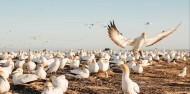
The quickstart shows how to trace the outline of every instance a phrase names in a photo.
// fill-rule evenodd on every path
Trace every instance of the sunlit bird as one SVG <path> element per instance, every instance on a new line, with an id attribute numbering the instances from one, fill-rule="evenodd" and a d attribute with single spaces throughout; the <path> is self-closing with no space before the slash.
<path id="1" fill-rule="evenodd" d="M 176 26 L 173 28 L 167 31 L 163 32 L 162 32 L 151 38 L 146 39 L 148 38 L 146 38 L 146 33 L 143 32 L 140 36 L 134 39 L 130 39 L 125 37 L 119 32 L 114 23 L 114 21 L 109 23 L 111 24 L 109 25 L 108 26 L 108 30 L 109 36 L 113 42 L 117 45 L 122 48 L 125 48 L 127 44 L 128 45 L 133 46 L 133 49 L 132 49 L 134 53 L 138 53 L 142 45 L 145 44 L 146 46 L 147 47 L 152 45 L 158 42 L 172 33 L 177 30 L 177 29 L 181 24 L 181 23 Z"/>

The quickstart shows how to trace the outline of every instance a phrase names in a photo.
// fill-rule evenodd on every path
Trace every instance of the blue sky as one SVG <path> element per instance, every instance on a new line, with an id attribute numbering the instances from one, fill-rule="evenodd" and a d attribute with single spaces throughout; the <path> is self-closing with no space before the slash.
<path id="1" fill-rule="evenodd" d="M 49 0 L 0 0 L 0 50 L 8 50 L 29 49 L 40 50 L 45 48 L 54 50 L 61 49 L 78 49 L 82 48 L 87 49 L 95 49 L 108 47 L 114 49 L 121 49 L 112 42 L 109 38 L 107 33 L 107 29 L 102 26 L 108 25 L 110 21 L 114 20 L 117 27 L 122 34 L 126 37 L 131 38 L 135 38 L 143 32 L 147 32 L 148 38 L 153 36 L 163 31 L 171 28 L 175 26 L 181 22 L 182 24 L 180 28 L 175 32 L 166 38 L 156 44 L 152 46 L 147 48 L 143 45 L 142 49 L 166 48 L 167 49 L 189 49 L 189 0 L 129 0 L 119 0 L 121 1 L 113 0 Z M 148 28 L 144 26 L 147 21 L 153 23 Z M 84 24 L 90 24 L 95 22 L 95 25 L 91 28 Z M 131 49 L 131 47 L 127 45 L 126 49 Z M 32 39 L 36 35 L 36 40 Z M 3 48 L 6 46 L 6 49 Z"/>

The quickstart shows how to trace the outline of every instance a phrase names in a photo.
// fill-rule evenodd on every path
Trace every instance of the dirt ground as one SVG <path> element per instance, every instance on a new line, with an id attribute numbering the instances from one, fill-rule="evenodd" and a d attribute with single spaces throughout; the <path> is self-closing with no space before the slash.
<path id="1" fill-rule="evenodd" d="M 178 64 L 179 65 L 168 64 L 164 62 L 158 62 L 153 65 L 145 67 L 143 73 L 139 74 L 135 74 L 131 69 L 130 72 L 130 78 L 139 85 L 140 89 L 140 94 L 190 94 L 190 64 L 188 61 L 187 66 L 187 75 L 185 78 L 181 78 L 177 76 L 184 65 L 184 63 L 177 62 Z M 69 86 L 67 91 L 66 94 L 122 94 L 121 85 L 121 79 L 122 71 L 120 70 L 112 70 L 107 74 L 109 74 L 109 78 L 101 77 L 104 76 L 102 73 L 96 74 L 91 74 L 91 76 L 87 79 L 77 79 L 66 76 L 66 78 L 69 82 Z M 10 92 L 14 94 L 40 94 L 43 90 L 43 81 L 40 81 L 28 84 L 22 85 L 13 85 L 12 81 L 13 80 L 9 79 L 11 86 Z M 60 70 L 59 70 L 58 74 L 63 74 L 68 71 L 68 66 L 64 71 Z"/>

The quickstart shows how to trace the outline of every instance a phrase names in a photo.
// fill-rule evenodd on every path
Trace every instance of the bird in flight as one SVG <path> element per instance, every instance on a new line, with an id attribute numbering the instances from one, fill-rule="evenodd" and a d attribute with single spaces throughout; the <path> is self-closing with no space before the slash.
<path id="1" fill-rule="evenodd" d="M 118 46 L 122 48 L 125 48 L 127 44 L 128 45 L 133 46 L 132 52 L 133 51 L 134 53 L 138 53 L 140 50 L 140 49 L 144 43 L 146 46 L 146 47 L 150 46 L 158 42 L 172 33 L 177 30 L 177 29 L 181 24 L 181 23 L 176 26 L 173 28 L 171 28 L 171 29 L 160 33 L 151 38 L 146 39 L 148 38 L 146 38 L 146 33 L 144 32 L 138 37 L 134 39 L 130 39 L 125 37 L 120 33 L 115 25 L 114 21 L 109 23 L 111 24 L 109 25 L 108 26 L 108 33 L 111 40 Z"/>

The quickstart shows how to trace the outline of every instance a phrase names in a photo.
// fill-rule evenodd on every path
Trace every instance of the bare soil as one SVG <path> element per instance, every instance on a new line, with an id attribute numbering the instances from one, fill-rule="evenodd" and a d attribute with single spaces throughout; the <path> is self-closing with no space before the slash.
<path id="1" fill-rule="evenodd" d="M 135 74 L 131 69 L 130 72 L 130 78 L 139 85 L 141 94 L 190 94 L 190 66 L 189 62 L 185 65 L 187 65 L 187 73 L 186 77 L 182 78 L 181 78 L 177 76 L 180 72 L 184 65 L 184 63 L 176 62 L 178 63 L 177 65 L 165 63 L 166 62 L 156 62 L 155 64 L 150 66 L 144 67 L 144 69 L 143 73 L 139 74 Z M 121 81 L 122 71 L 120 70 L 109 70 L 108 75 L 109 73 L 109 77 L 107 78 L 104 77 L 104 73 L 92 74 L 91 75 L 88 79 L 77 79 L 70 77 L 66 76 L 66 78 L 69 82 L 69 86 L 67 91 L 66 94 L 122 94 L 121 85 Z M 43 87 L 44 81 L 39 81 L 28 84 L 22 85 L 13 85 L 12 81 L 13 80 L 9 79 L 11 86 L 10 92 L 14 94 L 39 94 L 43 91 Z M 66 73 L 69 70 L 67 66 L 64 70 L 65 71 L 61 70 L 58 71 L 57 75 Z"/>

